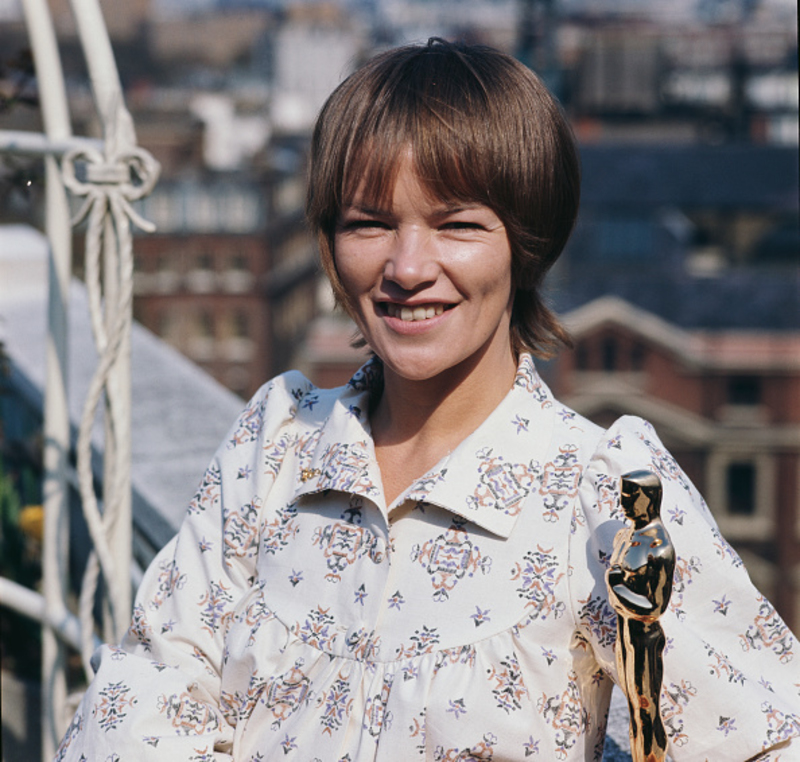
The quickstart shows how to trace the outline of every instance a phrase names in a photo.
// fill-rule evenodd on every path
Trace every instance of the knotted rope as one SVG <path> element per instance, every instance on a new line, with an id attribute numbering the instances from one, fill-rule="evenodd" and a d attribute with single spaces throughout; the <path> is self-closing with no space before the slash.
<path id="1" fill-rule="evenodd" d="M 75 195 L 87 198 L 72 223 L 73 227 L 87 218 L 85 273 L 93 335 L 99 358 L 84 405 L 77 442 L 77 471 L 83 511 L 94 547 L 89 556 L 82 583 L 79 607 L 83 663 L 88 679 L 93 675 L 90 659 L 93 649 L 93 611 L 100 570 L 108 587 L 109 612 L 113 633 L 119 633 L 130 612 L 120 612 L 114 601 L 122 600 L 120 585 L 129 584 L 129 569 L 117 570 L 106 536 L 119 515 L 125 487 L 116 464 L 130 459 L 130 438 L 127 431 L 120 430 L 124 412 L 118 391 L 109 380 L 131 326 L 133 286 L 133 251 L 130 221 L 147 232 L 155 231 L 155 225 L 142 218 L 130 204 L 150 193 L 158 178 L 160 166 L 146 150 L 134 147 L 108 159 L 94 149 L 75 149 L 62 158 L 63 182 Z M 114 475 L 112 483 L 104 485 L 104 510 L 100 512 L 94 488 L 91 460 L 91 433 L 97 410 L 105 393 L 110 414 L 104 458 L 112 458 L 113 463 L 106 462 L 105 473 Z M 104 306 L 101 279 L 101 253 L 109 247 L 118 254 L 116 278 L 118 289 L 115 299 L 106 298 Z M 75 165 L 85 161 L 86 172 L 85 181 L 77 178 Z"/>

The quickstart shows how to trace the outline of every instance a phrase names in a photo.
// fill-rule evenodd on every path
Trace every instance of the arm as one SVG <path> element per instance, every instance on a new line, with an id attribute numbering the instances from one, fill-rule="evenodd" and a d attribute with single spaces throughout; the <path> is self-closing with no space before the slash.
<path id="1" fill-rule="evenodd" d="M 613 676 L 617 675 L 613 652 L 614 612 L 606 597 L 603 579 L 616 532 L 624 525 L 618 505 L 617 483 L 626 470 L 645 468 L 658 472 L 664 487 L 662 518 L 672 539 L 677 558 L 671 602 L 660 621 L 667 639 L 660 707 L 669 742 L 669 753 L 674 760 L 758 759 L 758 755 L 773 754 L 785 761 L 798 758 L 795 748 L 778 746 L 800 735 L 800 686 L 797 682 L 798 643 L 769 602 L 754 588 L 738 556 L 721 536 L 705 503 L 645 421 L 624 417 L 613 426 L 599 444 L 581 486 L 581 530 L 572 541 L 573 604 L 583 632 L 601 666 Z"/>
<path id="2" fill-rule="evenodd" d="M 176 761 L 230 759 L 237 715 L 220 699 L 226 632 L 251 587 L 258 543 L 255 494 L 267 496 L 272 476 L 262 474 L 263 436 L 278 429 L 292 410 L 281 387 L 272 391 L 279 398 L 266 403 L 270 388 L 265 386 L 248 405 L 209 466 L 177 536 L 161 552 L 148 569 L 136 599 L 131 626 L 120 647 L 103 646 L 94 656 L 96 672 L 55 759 L 63 760 L 100 759 L 138 759 Z M 252 480 L 239 478 L 244 473 L 253 474 Z"/>
<path id="3" fill-rule="evenodd" d="M 86 692 L 56 759 L 79 760 L 84 752 L 89 759 L 105 759 L 117 754 L 152 759 L 190 760 L 195 753 L 209 753 L 209 759 L 226 759 L 215 754 L 230 745 L 232 731 L 219 707 L 220 649 L 215 635 L 240 591 L 212 559 L 204 558 L 196 539 L 198 534 L 213 536 L 212 504 L 201 503 L 209 513 L 189 514 L 178 535 L 156 558 L 147 573 L 136 599 L 131 625 L 120 647 L 104 646 L 92 657 L 96 675 Z M 226 597 L 219 599 L 216 614 L 217 624 L 210 633 L 200 625 L 197 603 L 215 589 Z"/>

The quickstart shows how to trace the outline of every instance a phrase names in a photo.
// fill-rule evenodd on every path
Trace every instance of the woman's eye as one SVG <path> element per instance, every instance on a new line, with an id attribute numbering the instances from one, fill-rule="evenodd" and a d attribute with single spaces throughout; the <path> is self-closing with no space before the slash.
<path id="1" fill-rule="evenodd" d="M 446 230 L 480 230 L 484 229 L 483 225 L 476 222 L 464 220 L 456 220 L 454 221 L 450 221 L 441 226 Z"/>
<path id="2" fill-rule="evenodd" d="M 344 221 L 341 225 L 342 229 L 347 230 L 358 230 L 381 229 L 387 229 L 388 225 L 384 222 L 374 219 L 356 219 L 354 220 Z"/>

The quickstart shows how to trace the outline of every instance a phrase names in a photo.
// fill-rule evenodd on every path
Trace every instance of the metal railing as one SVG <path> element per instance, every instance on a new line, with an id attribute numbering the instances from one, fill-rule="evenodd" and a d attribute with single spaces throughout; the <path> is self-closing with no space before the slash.
<path id="1" fill-rule="evenodd" d="M 47 353 L 47 377 L 44 408 L 44 528 L 41 595 L 0 579 L 0 603 L 42 622 L 42 756 L 51 760 L 68 722 L 66 666 L 66 646 L 79 647 L 88 678 L 93 674 L 88 660 L 96 642 L 93 610 L 102 573 L 102 639 L 118 642 L 127 628 L 131 608 L 130 341 L 133 260 L 130 221 L 146 231 L 154 229 L 131 208 L 131 202 L 151 192 L 159 173 L 158 163 L 137 145 L 133 122 L 125 107 L 115 59 L 97 0 L 70 0 L 89 73 L 95 103 L 103 128 L 102 142 L 72 136 L 63 75 L 50 14 L 45 0 L 23 0 L 24 16 L 34 58 L 45 134 L 0 131 L 0 153 L 43 155 L 45 166 L 45 232 L 50 244 Z M 68 459 L 71 443 L 67 403 L 68 291 L 72 265 L 71 226 L 87 220 L 85 269 L 93 335 L 99 358 L 84 406 L 77 442 L 77 471 L 81 502 L 93 545 L 81 585 L 78 619 L 67 608 L 68 568 Z M 102 501 L 95 493 L 91 461 L 91 435 L 98 408 L 103 409 L 104 440 Z M 77 217 L 70 222 L 67 189 L 85 200 Z"/>

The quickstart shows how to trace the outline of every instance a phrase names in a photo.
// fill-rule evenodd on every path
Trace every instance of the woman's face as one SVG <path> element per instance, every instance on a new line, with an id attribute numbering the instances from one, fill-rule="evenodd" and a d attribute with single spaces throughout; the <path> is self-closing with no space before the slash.
<path id="1" fill-rule="evenodd" d="M 504 225 L 492 209 L 478 203 L 446 202 L 430 198 L 414 173 L 410 151 L 401 159 L 390 207 L 372 208 L 357 193 L 351 204 L 343 208 L 334 239 L 335 264 L 355 319 L 368 343 L 389 369 L 409 380 L 427 380 L 466 362 L 494 371 L 515 367 L 509 333 L 513 294 L 511 276 L 511 250 Z"/>

